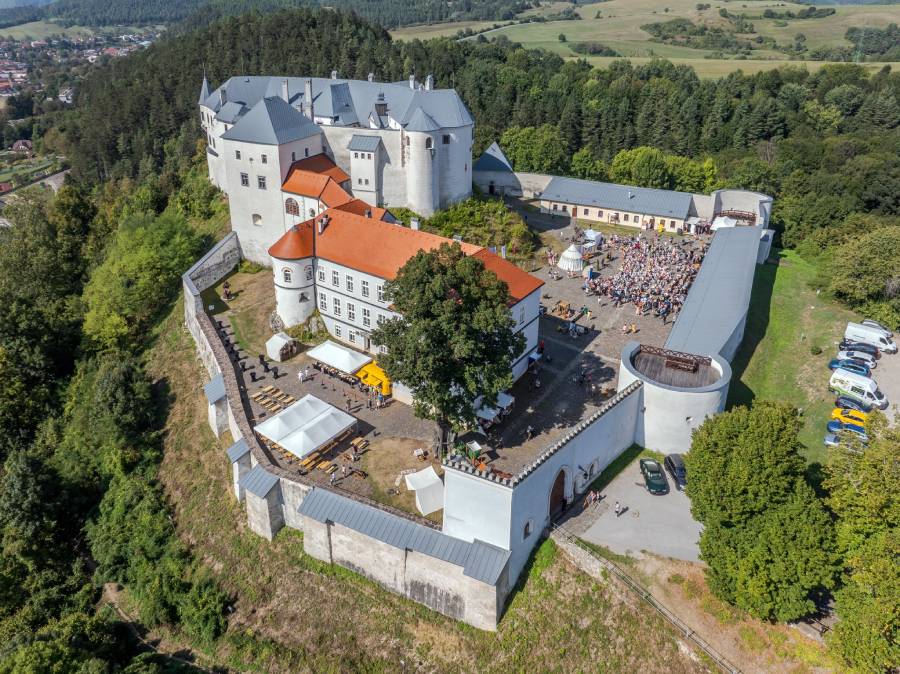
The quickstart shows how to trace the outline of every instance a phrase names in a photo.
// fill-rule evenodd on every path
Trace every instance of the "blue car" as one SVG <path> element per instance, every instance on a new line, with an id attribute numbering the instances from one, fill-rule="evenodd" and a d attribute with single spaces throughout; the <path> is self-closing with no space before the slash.
<path id="1" fill-rule="evenodd" d="M 854 398 L 847 396 L 839 396 L 835 401 L 834 406 L 843 409 L 853 409 L 867 414 L 871 412 L 874 407 Z"/>
<path id="2" fill-rule="evenodd" d="M 869 377 L 872 371 L 864 364 L 862 362 L 849 359 L 832 359 L 829 364 L 830 370 L 843 369 L 862 376 Z"/>
<path id="3" fill-rule="evenodd" d="M 836 420 L 832 420 L 827 425 L 827 429 L 830 434 L 838 435 L 843 431 L 855 433 L 860 441 L 864 443 L 868 443 L 868 437 L 863 427 L 855 424 L 847 424 Z"/>

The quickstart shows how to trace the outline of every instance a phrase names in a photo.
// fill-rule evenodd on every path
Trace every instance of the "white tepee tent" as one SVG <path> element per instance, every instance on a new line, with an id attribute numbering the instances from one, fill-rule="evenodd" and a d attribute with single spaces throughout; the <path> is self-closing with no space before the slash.
<path id="1" fill-rule="evenodd" d="M 557 265 L 560 269 L 569 273 L 580 273 L 583 266 L 582 254 L 576 245 L 572 243 L 561 255 Z"/>

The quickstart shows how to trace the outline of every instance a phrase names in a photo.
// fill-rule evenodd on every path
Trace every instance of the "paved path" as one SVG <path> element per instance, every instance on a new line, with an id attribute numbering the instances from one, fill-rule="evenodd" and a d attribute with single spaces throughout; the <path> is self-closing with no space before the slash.
<path id="1" fill-rule="evenodd" d="M 900 354 L 883 354 L 876 369 L 871 373 L 881 390 L 889 400 L 889 407 L 884 411 L 892 425 L 897 425 L 900 407 Z M 895 335 L 895 339 L 900 339 L 900 335 Z"/>
<path id="2" fill-rule="evenodd" d="M 691 518 L 689 498 L 682 492 L 674 490 L 670 479 L 670 493 L 663 495 L 652 495 L 645 488 L 637 460 L 627 467 L 602 492 L 603 499 L 566 523 L 567 527 L 586 541 L 603 546 L 619 554 L 641 557 L 642 552 L 693 562 L 699 560 L 698 541 L 702 526 Z M 617 519 L 614 510 L 616 500 L 626 509 Z"/>

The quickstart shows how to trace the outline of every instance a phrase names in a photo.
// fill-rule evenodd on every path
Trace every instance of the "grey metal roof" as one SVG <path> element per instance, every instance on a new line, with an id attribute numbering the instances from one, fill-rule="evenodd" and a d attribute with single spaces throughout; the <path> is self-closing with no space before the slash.
<path id="1" fill-rule="evenodd" d="M 474 171 L 491 171 L 512 172 L 513 170 L 509 161 L 498 144 L 494 141 L 475 162 L 473 168 Z"/>
<path id="2" fill-rule="evenodd" d="M 665 344 L 665 348 L 701 355 L 719 354 L 730 360 L 730 354 L 721 353 L 748 310 L 755 271 L 760 238 L 764 230 L 756 227 L 720 228 L 716 233 L 695 280 Z"/>
<path id="3" fill-rule="evenodd" d="M 304 499 L 298 510 L 300 514 L 320 522 L 330 522 L 342 525 L 397 548 L 416 551 L 462 567 L 465 575 L 490 585 L 495 585 L 510 556 L 510 551 L 479 541 L 467 542 L 345 497 L 322 488 L 314 488 Z"/>
<path id="4" fill-rule="evenodd" d="M 247 473 L 240 479 L 239 484 L 244 490 L 261 498 L 265 498 L 271 490 L 279 481 L 278 477 L 265 471 L 262 466 L 258 464 L 251 471 Z"/>
<path id="5" fill-rule="evenodd" d="M 216 119 L 225 123 L 234 124 L 241 116 L 247 112 L 247 108 L 240 103 L 233 101 L 228 101 L 220 109 L 216 115 Z"/>
<path id="6" fill-rule="evenodd" d="M 591 206 L 616 211 L 623 211 L 682 219 L 686 219 L 693 200 L 693 195 L 681 192 L 606 183 L 563 177 L 554 177 L 541 195 L 541 199 L 577 205 Z"/>
<path id="7" fill-rule="evenodd" d="M 381 142 L 381 138 L 378 136 L 354 134 L 351 139 L 347 149 L 352 151 L 375 152 Z"/>
<path id="8" fill-rule="evenodd" d="M 223 375 L 219 374 L 204 386 L 204 392 L 209 403 L 211 404 L 216 402 L 226 395 Z"/>
<path id="9" fill-rule="evenodd" d="M 267 97 L 257 103 L 237 121 L 234 126 L 222 135 L 223 139 L 271 145 L 277 145 L 308 137 L 321 132 L 321 129 L 280 97 Z"/>
<path id="10" fill-rule="evenodd" d="M 250 452 L 250 448 L 245 439 L 241 438 L 227 450 L 227 456 L 232 464 Z"/>
<path id="11" fill-rule="evenodd" d="M 420 106 L 414 110 L 409 119 L 404 125 L 405 131 L 420 132 L 431 132 L 440 129 L 440 127 L 433 118 L 431 118 Z"/>
<path id="12" fill-rule="evenodd" d="M 206 75 L 204 75 L 201 87 L 199 102 L 201 105 L 209 98 L 210 94 L 209 84 Z"/>
<path id="13" fill-rule="evenodd" d="M 411 89 L 407 83 L 390 83 L 340 79 L 266 76 L 234 76 L 210 94 L 203 104 L 217 112 L 221 106 L 220 92 L 224 89 L 226 101 L 236 101 L 250 109 L 266 97 L 281 97 L 283 80 L 288 82 L 288 103 L 298 109 L 302 109 L 305 82 L 311 78 L 315 117 L 332 117 L 337 125 L 366 124 L 377 103 L 385 103 L 390 116 L 403 126 L 408 123 L 416 109 L 420 108 L 442 128 L 469 126 L 475 123 L 455 89 Z"/>

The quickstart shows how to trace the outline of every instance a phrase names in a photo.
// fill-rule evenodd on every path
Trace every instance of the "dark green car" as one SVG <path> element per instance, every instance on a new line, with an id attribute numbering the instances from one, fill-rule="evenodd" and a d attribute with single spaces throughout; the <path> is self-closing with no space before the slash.
<path id="1" fill-rule="evenodd" d="M 667 480 L 659 462 L 653 459 L 641 459 L 639 463 L 641 472 L 643 476 L 648 491 L 653 494 L 668 494 L 669 488 Z"/>

